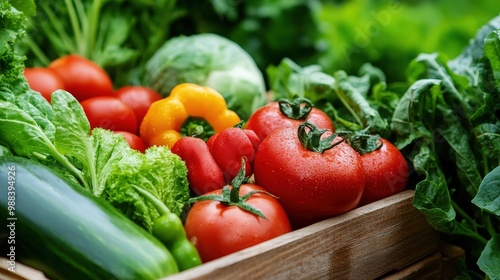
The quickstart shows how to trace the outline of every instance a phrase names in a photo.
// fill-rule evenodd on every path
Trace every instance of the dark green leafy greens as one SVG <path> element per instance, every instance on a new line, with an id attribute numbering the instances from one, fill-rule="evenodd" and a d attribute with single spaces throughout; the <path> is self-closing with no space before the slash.
<path id="1" fill-rule="evenodd" d="M 497 216 L 500 216 L 500 188 L 497 187 L 500 186 L 500 165 L 486 175 L 483 180 L 479 187 L 477 194 L 472 201 L 476 206 Z"/>
<path id="2" fill-rule="evenodd" d="M 23 34 L 23 26 L 26 16 L 6 1 L 0 0 L 1 12 L 5 11 L 0 19 L 1 26 L 6 26 L 8 40 L 0 42 L 0 48 L 3 52 L 0 57 L 0 156 L 15 155 L 39 161 L 81 185 L 96 196 L 102 197 L 139 224 L 150 231 L 153 220 L 160 215 L 154 207 L 135 192 L 131 185 L 138 185 L 148 189 L 168 206 L 172 212 L 180 215 L 183 205 L 189 197 L 189 190 L 187 180 L 187 170 L 184 162 L 167 148 L 148 149 L 145 154 L 132 150 L 123 137 L 110 131 L 102 129 L 90 130 L 90 125 L 80 104 L 71 94 L 62 90 L 55 91 L 52 95 L 50 104 L 37 92 L 30 89 L 23 75 L 24 58 L 16 54 L 12 46 Z M 16 4 L 29 4 L 29 1 L 17 1 Z M 19 5 L 26 8 L 30 6 Z"/>
<path id="3" fill-rule="evenodd" d="M 290 59 L 284 58 L 278 66 L 270 65 L 267 70 L 274 101 L 280 98 L 292 99 L 296 96 L 309 99 L 314 105 L 327 113 L 334 121 L 338 128 L 356 131 L 369 127 L 371 132 L 387 137 L 390 133 L 388 120 L 387 116 L 399 99 L 398 95 L 387 90 L 383 73 L 377 68 L 367 64 L 360 69 L 360 76 L 350 76 L 340 69 L 331 75 L 322 71 L 320 65 L 310 65 L 302 68 Z M 386 116 L 381 115 L 383 112 Z"/>
<path id="4" fill-rule="evenodd" d="M 477 277 L 484 273 L 491 279 L 499 279 L 500 252 L 498 246 L 500 230 L 500 183 L 499 179 L 500 151 L 500 17 L 496 17 L 480 30 L 461 55 L 450 61 L 438 53 L 421 53 L 407 66 L 406 83 L 386 84 L 384 73 L 369 64 L 362 65 L 358 76 L 350 76 L 340 69 L 330 75 L 316 65 L 301 67 L 289 59 L 285 59 L 277 66 L 270 66 L 267 70 L 274 99 L 297 96 L 311 99 L 315 106 L 327 112 L 334 121 L 337 129 L 356 131 L 367 129 L 372 133 L 381 135 L 396 144 L 410 162 L 413 172 L 410 187 L 415 189 L 414 206 L 422 212 L 432 226 L 442 233 L 445 240 L 459 245 L 466 249 L 465 264 L 461 276 Z"/>
<path id="5" fill-rule="evenodd" d="M 499 199 L 497 175 L 500 162 L 500 120 L 499 116 L 500 100 L 498 65 L 500 61 L 499 30 L 491 28 L 500 26 L 500 17 L 496 17 L 481 30 L 462 55 L 448 62 L 438 54 L 420 54 L 409 66 L 407 76 L 411 86 L 402 97 L 395 111 L 391 122 L 396 145 L 404 151 L 416 171 L 423 179 L 416 184 L 414 204 L 427 218 L 430 224 L 466 249 L 470 270 L 476 270 L 473 262 L 478 261 L 478 267 L 492 279 L 499 279 L 497 266 L 500 261 L 496 239 L 500 231 L 500 216 L 494 209 L 498 209 Z"/>

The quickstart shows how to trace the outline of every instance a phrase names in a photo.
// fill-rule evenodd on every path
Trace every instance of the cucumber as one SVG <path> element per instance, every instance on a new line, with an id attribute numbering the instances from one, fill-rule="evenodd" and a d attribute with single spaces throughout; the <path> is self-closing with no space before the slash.
<path id="1" fill-rule="evenodd" d="M 20 262 L 44 272 L 49 279 L 158 279 L 178 272 L 176 262 L 168 250 L 148 232 L 130 220 L 107 203 L 79 186 L 73 184 L 42 164 L 24 158 L 12 157 L 0 157 L 0 220 L 8 226 L 3 225 L 1 231 L 9 231 L 1 235 L 1 245 L 7 244 L 5 255 L 11 263 Z"/>

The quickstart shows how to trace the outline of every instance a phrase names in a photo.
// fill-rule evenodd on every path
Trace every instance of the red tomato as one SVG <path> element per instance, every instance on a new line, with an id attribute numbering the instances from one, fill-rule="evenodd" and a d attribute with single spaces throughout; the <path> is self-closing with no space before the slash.
<path id="1" fill-rule="evenodd" d="M 125 139 L 129 144 L 131 148 L 141 152 L 142 153 L 144 153 L 147 148 L 146 146 L 140 137 L 135 134 L 125 131 L 114 131 L 114 133 L 123 135 Z"/>
<path id="2" fill-rule="evenodd" d="M 35 67 L 31 68 L 24 68 L 24 74 L 31 89 L 32 89 L 38 92 L 49 102 L 51 101 L 50 95 L 55 91 L 59 89 L 65 89 L 64 84 L 57 74 L 50 69 L 42 67 Z"/>
<path id="3" fill-rule="evenodd" d="M 162 99 L 162 96 L 151 88 L 140 86 L 125 86 L 120 88 L 115 91 L 115 96 L 119 98 L 123 102 L 133 109 L 137 119 L 139 126 L 152 103 L 158 100 Z"/>
<path id="4" fill-rule="evenodd" d="M 203 262 L 207 262 L 238 251 L 271 239 L 291 231 L 291 227 L 287 216 L 278 200 L 267 194 L 261 193 L 257 193 L 250 196 L 246 202 L 261 211 L 267 219 L 258 216 L 254 214 L 241 209 L 237 206 L 227 206 L 218 201 L 212 200 L 199 201 L 194 203 L 187 216 L 185 224 L 185 228 L 187 236 L 197 249 Z M 239 194 L 242 195 L 254 190 L 265 190 L 257 185 L 249 184 L 243 184 L 240 188 Z M 221 194 L 223 190 L 217 190 L 206 194 Z"/>
<path id="5" fill-rule="evenodd" d="M 344 141 L 330 149 L 326 150 L 322 153 L 306 149 L 298 138 L 297 129 L 286 128 L 280 130 L 276 130 L 263 140 L 257 152 L 254 164 L 254 175 L 256 183 L 280 198 L 281 203 L 286 211 L 293 226 L 299 228 L 350 210 L 358 206 L 365 184 L 365 178 L 360 155 Z M 336 142 L 341 139 L 337 136 L 334 141 Z"/>
<path id="6" fill-rule="evenodd" d="M 98 96 L 100 97 L 95 97 L 84 100 L 81 104 L 89 121 L 91 128 L 99 127 L 115 131 L 124 131 L 136 134 L 138 130 L 138 124 L 133 110 L 117 98 L 109 96 Z"/>
<path id="7" fill-rule="evenodd" d="M 301 119 L 293 119 L 281 112 L 279 102 L 271 102 L 258 109 L 251 115 L 244 128 L 253 130 L 257 135 L 261 141 L 274 130 L 288 127 L 297 129 L 299 125 L 305 121 L 305 117 Z M 327 114 L 317 108 L 312 108 L 308 115 L 307 120 L 322 129 L 328 129 L 334 132 L 334 124 Z"/>
<path id="8" fill-rule="evenodd" d="M 97 96 L 113 95 L 113 85 L 111 79 L 104 69 L 92 61 L 79 55 L 68 55 L 59 58 L 51 62 L 48 67 L 58 75 L 65 85 L 65 89 L 73 95 L 80 102 L 86 99 Z"/>
<path id="9" fill-rule="evenodd" d="M 362 162 L 366 177 L 366 185 L 359 205 L 364 205 L 381 199 L 402 191 L 405 189 L 408 182 L 409 174 L 409 169 L 406 160 L 400 151 L 391 143 L 388 140 L 381 138 L 382 142 L 382 147 L 372 152 L 364 154 L 361 157 Z"/>

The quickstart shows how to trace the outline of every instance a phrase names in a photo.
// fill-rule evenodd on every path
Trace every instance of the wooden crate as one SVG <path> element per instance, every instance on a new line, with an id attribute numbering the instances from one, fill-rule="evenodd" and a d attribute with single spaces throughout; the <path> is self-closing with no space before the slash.
<path id="1" fill-rule="evenodd" d="M 160 280 L 217 279 L 274 279 L 383 279 L 387 280 L 402 279 L 440 279 L 443 266 L 443 258 L 440 252 L 439 234 L 430 227 L 421 213 L 412 206 L 413 191 L 408 190 L 403 192 L 332 218 L 284 235 L 252 247 L 166 278 Z M 40 272 L 18 264 L 18 270 L 15 275 L 6 271 L 6 267 L 0 266 L 0 279 L 46 279 Z"/>
<path id="2" fill-rule="evenodd" d="M 417 262 L 431 256 L 433 261 L 441 258 L 434 254 L 439 251 L 439 235 L 426 221 L 423 215 L 412 205 L 413 191 L 408 190 L 403 192 L 335 217 L 287 234 L 241 251 L 207 263 L 200 266 L 163 279 L 161 280 L 214 279 L 220 280 L 227 279 L 373 279 L 395 276 L 387 279 L 419 279 L 426 274 L 412 272 L 411 265 L 417 265 L 413 270 L 421 271 Z M 425 267 L 427 263 L 439 269 L 439 264 L 428 261 L 419 265 Z"/>

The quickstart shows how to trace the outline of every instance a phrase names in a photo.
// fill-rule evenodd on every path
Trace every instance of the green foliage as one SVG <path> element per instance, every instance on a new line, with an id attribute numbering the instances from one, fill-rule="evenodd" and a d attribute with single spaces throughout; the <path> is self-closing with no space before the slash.
<path id="1" fill-rule="evenodd" d="M 488 276 L 492 280 L 496 280 L 500 279 L 500 266 L 497 265 L 500 261 L 500 234 L 496 234 L 491 240 L 489 240 L 478 261 L 479 266 Z"/>
<path id="2" fill-rule="evenodd" d="M 500 93 L 497 88 L 498 80 L 495 68 L 500 60 L 500 48 L 497 49 L 498 39 L 496 26 L 500 26 L 500 17 L 496 17 L 478 32 L 477 36 L 466 50 L 454 60 L 449 61 L 437 54 L 422 54 L 413 60 L 408 69 L 407 76 L 412 85 L 402 97 L 393 115 L 392 128 L 396 136 L 395 144 L 404 151 L 417 173 L 423 180 L 416 183 L 414 204 L 434 227 L 467 248 L 469 243 L 473 242 L 475 249 L 467 250 L 467 259 L 477 261 L 482 255 L 484 259 L 478 263 L 481 270 L 492 279 L 498 279 L 498 271 L 493 264 L 499 262 L 498 251 L 489 251 L 498 247 L 494 237 L 500 232 L 500 218 L 498 210 L 498 168 L 500 156 L 498 127 L 500 123 L 498 116 L 499 109 L 498 100 Z"/>
<path id="3" fill-rule="evenodd" d="M 484 210 L 489 212 L 497 216 L 500 216 L 500 188 L 497 187 L 500 186 L 500 165 L 486 175 L 480 185 L 476 196 L 473 198 L 472 203 Z"/>
<path id="4" fill-rule="evenodd" d="M 450 2 L 446 1 L 390 1 L 349 0 L 345 1 L 322 1 L 322 7 L 316 11 L 321 41 L 324 47 L 321 51 L 319 62 L 329 73 L 341 69 L 353 74 L 362 64 L 369 62 L 382 69 L 387 76 L 389 80 L 405 80 L 406 65 L 415 57 L 421 53 L 439 52 L 449 58 L 459 55 L 462 51 L 464 46 L 475 34 L 477 30 L 500 12 L 497 3 L 486 0 L 472 1 L 462 0 Z"/>
<path id="5" fill-rule="evenodd" d="M 296 95 L 314 100 L 314 105 L 329 113 L 338 128 L 359 131 L 366 129 L 389 139 L 400 149 L 411 164 L 414 173 L 411 177 L 410 187 L 415 189 L 414 206 L 422 212 L 433 227 L 443 233 L 444 239 L 458 244 L 466 249 L 466 270 L 463 276 L 485 273 L 492 279 L 498 279 L 498 270 L 494 264 L 499 262 L 497 236 L 500 231 L 499 199 L 500 129 L 500 99 L 498 67 L 500 60 L 500 16 L 493 19 L 480 30 L 467 48 L 452 61 L 439 53 L 421 53 L 408 63 L 405 76 L 406 84 L 386 84 L 384 72 L 370 64 L 363 65 L 357 76 L 348 74 L 342 70 L 337 70 L 332 75 L 325 73 L 319 65 L 301 67 L 289 59 L 285 59 L 277 66 L 268 66 L 268 74 L 271 88 L 275 94 L 274 98 L 289 97 Z"/>

